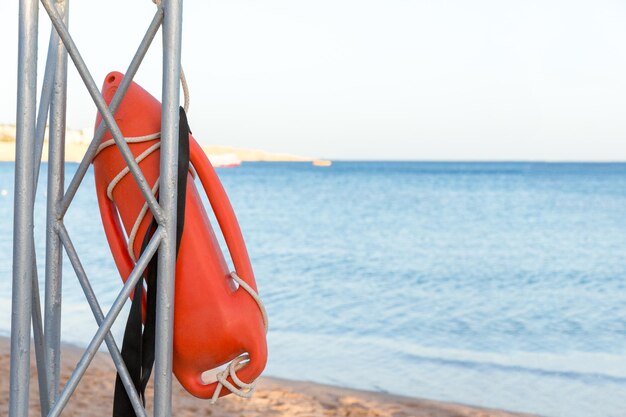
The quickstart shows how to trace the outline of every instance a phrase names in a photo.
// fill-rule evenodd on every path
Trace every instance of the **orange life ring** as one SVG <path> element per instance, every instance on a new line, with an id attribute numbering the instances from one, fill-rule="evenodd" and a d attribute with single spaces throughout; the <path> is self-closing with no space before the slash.
<path id="1" fill-rule="evenodd" d="M 257 302 L 243 287 L 258 291 L 245 244 L 232 207 L 214 169 L 193 136 L 189 135 L 190 161 L 208 198 L 225 240 L 236 271 L 242 283 L 239 287 L 234 283 L 191 174 L 187 178 L 185 222 L 176 265 L 174 319 L 173 372 L 184 388 L 198 398 L 213 398 L 229 392 L 221 387 L 230 384 L 245 388 L 260 375 L 267 362 L 266 319 Z M 111 146 L 111 133 L 107 130 L 93 163 L 98 202 L 106 236 L 121 277 L 125 282 L 136 264 L 134 260 L 140 252 L 142 240 L 152 220 L 152 216 L 145 206 L 145 201 L 117 146 Z M 161 103 L 133 81 L 114 116 L 149 185 L 158 184 L 160 159 L 158 134 L 161 126 Z M 232 361 L 236 366 L 221 380 L 206 385 L 202 380 L 202 373 Z M 106 76 L 102 91 L 105 102 L 110 103 L 124 76 L 117 71 Z M 103 120 L 98 113 L 96 127 Z M 128 139 L 142 137 L 142 142 Z M 126 236 L 135 237 L 128 244 Z"/>

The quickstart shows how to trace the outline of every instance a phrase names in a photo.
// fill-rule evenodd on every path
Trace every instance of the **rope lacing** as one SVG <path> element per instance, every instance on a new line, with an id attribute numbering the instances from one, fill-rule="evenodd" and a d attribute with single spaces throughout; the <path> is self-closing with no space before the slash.
<path id="1" fill-rule="evenodd" d="M 218 399 L 223 388 L 227 389 L 232 393 L 243 398 L 251 398 L 256 388 L 257 380 L 247 383 L 243 382 L 236 373 L 250 362 L 250 357 L 247 352 L 235 358 L 223 371 L 216 374 L 218 383 L 210 402 L 213 405 Z M 268 332 L 268 319 L 266 309 L 257 292 L 233 271 L 229 276 L 250 295 L 257 304 L 262 315 L 265 332 Z M 149 207 L 147 202 L 145 202 L 136 219 L 131 230 L 127 246 L 130 257 L 136 263 L 136 258 L 133 247 L 139 227 L 146 215 Z M 113 201 L 113 191 L 118 184 L 131 170 L 126 166 L 119 172 L 107 186 L 107 197 Z M 140 143 L 160 139 L 160 132 L 142 136 L 123 138 L 128 143 Z M 149 147 L 134 159 L 138 164 L 154 152 L 160 148 L 160 141 Z M 99 145 L 93 160 L 105 149 L 116 144 L 114 139 L 110 139 Z M 151 190 L 155 198 L 159 188 L 159 176 Z M 195 179 L 196 173 L 191 163 L 189 167 L 192 175 Z M 233 383 L 228 380 L 229 376 Z"/>
<path id="2" fill-rule="evenodd" d="M 128 248 L 129 255 L 133 262 L 138 262 L 134 251 L 134 242 L 140 225 L 147 213 L 149 207 L 146 201 L 137 217 L 129 235 Z M 119 172 L 107 186 L 107 197 L 113 202 L 113 190 L 122 179 L 130 172 L 130 168 L 126 166 Z M 123 138 L 127 143 L 140 143 L 160 139 L 160 132 L 142 136 Z M 138 164 L 155 151 L 160 148 L 160 141 L 148 148 L 134 159 Z M 105 149 L 116 144 L 114 139 L 110 139 L 101 143 L 92 160 L 95 161 L 96 157 Z M 156 197 L 158 190 L 160 177 L 157 178 L 151 190 L 152 194 Z"/>
<path id="3" fill-rule="evenodd" d="M 248 353 L 244 353 L 231 361 L 227 368 L 217 374 L 216 376 L 218 383 L 210 402 L 211 404 L 215 404 L 220 395 L 222 389 L 226 388 L 232 393 L 243 398 L 251 398 L 256 388 L 257 381 L 256 379 L 250 383 L 245 383 L 238 377 L 237 372 L 249 363 L 250 357 Z M 268 321 L 266 309 L 257 292 L 234 272 L 230 272 L 230 276 L 234 280 L 252 297 L 257 304 L 261 312 L 266 334 L 268 329 Z M 233 383 L 228 380 L 228 376 L 232 379 Z"/>
<path id="4" fill-rule="evenodd" d="M 216 375 L 218 383 L 210 403 L 214 404 L 218 399 L 223 388 L 227 389 L 232 393 L 243 398 L 250 398 L 256 389 L 257 379 L 249 383 L 245 383 L 237 376 L 237 372 L 246 366 L 250 360 L 249 353 L 244 353 L 233 360 L 226 369 Z M 142 136 L 123 138 L 128 143 L 140 143 L 155 140 L 159 141 L 148 148 L 135 158 L 137 165 L 160 147 L 160 132 Z M 261 312 L 266 334 L 268 330 L 268 319 L 265 307 L 257 292 L 243 280 L 234 271 L 229 274 L 256 302 Z M 147 202 L 145 202 L 132 227 L 127 246 L 130 257 L 136 263 L 136 257 L 133 246 L 139 227 L 146 215 L 149 207 Z M 126 165 L 114 178 L 107 187 L 107 197 L 113 201 L 113 191 L 115 187 L 131 170 Z M 180 81 L 184 98 L 184 111 L 188 113 L 190 102 L 190 94 L 184 71 L 181 64 Z M 92 161 L 98 156 L 101 151 L 115 144 L 115 139 L 110 139 L 100 144 Z M 151 190 L 155 198 L 159 188 L 160 177 L 157 177 L 156 181 Z M 195 179 L 196 172 L 190 163 L 189 168 L 192 175 Z M 161 0 L 151 0 L 157 7 L 161 7 Z M 234 384 L 229 381 L 228 376 L 233 380 Z"/>
<path id="5" fill-rule="evenodd" d="M 210 403 L 214 404 L 218 399 L 223 388 L 227 389 L 232 393 L 243 398 L 250 398 L 255 391 L 257 380 L 245 384 L 236 374 L 249 363 L 250 357 L 248 353 L 244 353 L 233 360 L 226 369 L 216 375 L 218 383 Z M 154 152 L 160 149 L 160 132 L 142 136 L 123 138 L 128 143 L 141 143 L 155 140 L 159 141 L 151 145 L 135 158 L 137 165 Z M 257 304 L 261 312 L 266 334 L 268 329 L 268 319 L 265 307 L 257 292 L 233 271 L 229 276 L 250 295 Z M 127 246 L 130 257 L 136 264 L 136 256 L 134 252 L 134 243 L 138 230 L 148 211 L 149 207 L 145 201 L 131 229 Z M 107 186 L 107 197 L 113 201 L 113 190 L 130 171 L 127 165 L 119 172 Z M 100 144 L 93 159 L 97 157 L 103 150 L 116 144 L 114 139 L 110 139 Z M 155 198 L 158 191 L 160 177 L 157 178 L 151 190 Z M 195 179 L 196 173 L 191 163 L 189 167 L 192 175 Z M 228 377 L 232 379 L 233 383 L 229 382 Z"/>
<path id="6" fill-rule="evenodd" d="M 137 262 L 137 258 L 133 248 L 137 232 L 141 223 L 145 217 L 149 207 L 147 201 L 143 206 L 131 230 L 128 243 L 128 251 L 133 262 Z M 190 100 L 189 88 L 183 69 L 181 64 L 180 81 L 183 92 L 184 100 L 183 108 L 187 114 L 189 110 Z M 112 194 L 115 187 L 130 171 L 128 165 L 116 175 L 107 188 L 107 195 L 110 200 L 113 200 Z M 128 143 L 138 143 L 160 139 L 161 132 L 158 132 L 142 136 L 123 138 Z M 135 160 L 138 163 L 160 148 L 160 140 L 140 154 Z M 92 160 L 93 161 L 101 151 L 115 144 L 114 138 L 100 144 Z M 155 198 L 159 188 L 159 181 L 160 177 L 157 177 L 156 181 L 151 190 Z M 152 0 L 158 8 L 161 4 L 161 0 Z M 190 164 L 190 171 L 195 179 L 195 171 Z"/>

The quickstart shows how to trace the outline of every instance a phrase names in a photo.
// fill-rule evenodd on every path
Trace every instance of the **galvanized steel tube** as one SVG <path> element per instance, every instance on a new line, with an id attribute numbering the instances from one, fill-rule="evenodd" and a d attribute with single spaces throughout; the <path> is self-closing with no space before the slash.
<path id="1" fill-rule="evenodd" d="M 37 115 L 36 130 L 36 144 L 33 179 L 34 185 L 33 189 L 34 199 L 36 196 L 44 143 L 45 130 L 47 123 L 56 63 L 58 38 L 56 31 L 52 28 L 50 34 L 47 56 L 42 87 Z M 45 359 L 43 325 L 36 256 L 33 256 L 32 316 L 34 343 L 36 357 L 41 413 L 42 417 L 47 415 L 52 400 L 49 396 L 49 377 Z M 32 243 L 34 254 L 35 252 L 34 237 Z"/>
<path id="2" fill-rule="evenodd" d="M 160 177 L 159 200 L 164 216 L 164 237 L 159 250 L 156 326 L 154 417 L 171 417 L 172 362 L 174 299 L 174 282 L 176 258 L 177 180 L 180 92 L 179 85 L 180 75 L 182 24 L 182 0 L 169 0 L 163 3 L 164 10 L 163 31 L 163 84 L 160 161 Z"/>
<path id="3" fill-rule="evenodd" d="M 66 123 L 67 81 L 67 52 L 62 42 L 58 38 L 56 48 L 56 65 L 50 106 L 47 207 L 46 236 L 45 304 L 44 333 L 47 371 L 49 376 L 48 396 L 53 404 L 58 395 L 60 383 L 61 341 L 62 271 L 62 246 L 57 232 L 58 226 L 62 219 L 58 214 L 60 203 L 64 193 L 65 160 L 64 156 Z M 66 25 L 68 16 L 68 0 L 57 1 L 56 6 Z"/>
<path id="4" fill-rule="evenodd" d="M 13 277 L 11 331 L 11 354 L 9 412 L 10 417 L 28 417 L 30 371 L 30 338 L 32 302 L 33 257 L 35 256 L 32 243 L 33 231 L 34 184 L 32 178 L 34 166 L 37 82 L 38 0 L 20 0 L 19 5 L 18 87 L 16 123 L 16 147 L 13 252 Z"/>

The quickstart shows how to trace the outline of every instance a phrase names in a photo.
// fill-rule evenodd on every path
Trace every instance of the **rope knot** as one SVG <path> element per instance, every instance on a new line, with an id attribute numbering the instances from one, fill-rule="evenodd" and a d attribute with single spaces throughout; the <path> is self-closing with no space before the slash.
<path id="1" fill-rule="evenodd" d="M 218 383 L 210 402 L 211 404 L 215 404 L 221 392 L 224 387 L 237 396 L 244 398 L 251 398 L 256 388 L 257 379 L 250 383 L 246 383 L 239 378 L 236 372 L 245 367 L 250 359 L 248 352 L 244 354 L 234 359 L 227 368 L 216 375 Z M 228 376 L 232 379 L 233 383 L 228 380 Z"/>
<path id="2" fill-rule="evenodd" d="M 255 390 L 257 381 L 256 379 L 250 383 L 245 383 L 237 376 L 236 372 L 245 367 L 251 359 L 248 353 L 244 353 L 232 361 L 227 368 L 216 375 L 218 383 L 210 403 L 215 404 L 221 392 L 222 388 L 226 388 L 232 393 L 243 398 L 251 398 Z M 237 282 L 253 299 L 257 304 L 261 313 L 266 333 L 268 329 L 268 321 L 266 309 L 257 292 L 233 271 L 230 274 L 231 278 Z M 231 378 L 234 384 L 229 381 L 227 377 Z"/>

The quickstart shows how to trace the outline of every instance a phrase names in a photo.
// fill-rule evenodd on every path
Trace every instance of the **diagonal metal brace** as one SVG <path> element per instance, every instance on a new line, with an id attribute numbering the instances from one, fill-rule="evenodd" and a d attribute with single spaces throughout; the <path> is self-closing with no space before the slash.
<path id="1" fill-rule="evenodd" d="M 160 205 L 151 191 L 151 187 L 145 178 L 131 151 L 106 104 L 82 57 L 79 52 L 65 24 L 50 0 L 40 0 L 49 16 L 59 36 L 63 42 L 79 73 L 90 95 L 102 117 L 109 129 L 117 145 L 139 188 L 150 208 L 154 217 L 161 226 L 164 222 L 164 217 Z"/>
<path id="2" fill-rule="evenodd" d="M 86 273 L 71 239 L 64 224 L 60 223 L 58 233 L 62 243 L 66 250 L 69 259 L 74 269 L 96 321 L 100 327 L 104 319 L 104 315 Z M 136 415 L 140 417 L 147 417 L 146 412 L 143 406 L 118 347 L 110 331 L 105 334 L 105 342 L 128 395 Z"/>
<path id="3" fill-rule="evenodd" d="M 163 8 L 159 7 L 134 56 L 125 73 L 124 78 L 120 84 L 109 106 L 110 112 L 115 113 L 134 77 L 153 40 L 161 25 L 163 18 Z M 106 130 L 106 124 L 103 120 L 96 130 L 93 138 L 77 170 L 68 187 L 64 197 L 61 203 L 60 212 L 62 216 L 66 213 L 97 151 L 99 145 Z"/>
<path id="4" fill-rule="evenodd" d="M 141 278 L 144 271 L 150 261 L 161 243 L 163 236 L 163 232 L 160 226 L 150 241 L 145 251 L 140 257 L 135 267 L 129 276 L 122 289 L 114 301 L 110 309 L 99 328 L 86 349 L 56 402 L 50 412 L 49 417 L 59 417 L 70 398 L 94 357 L 96 353 L 130 295 Z"/>

